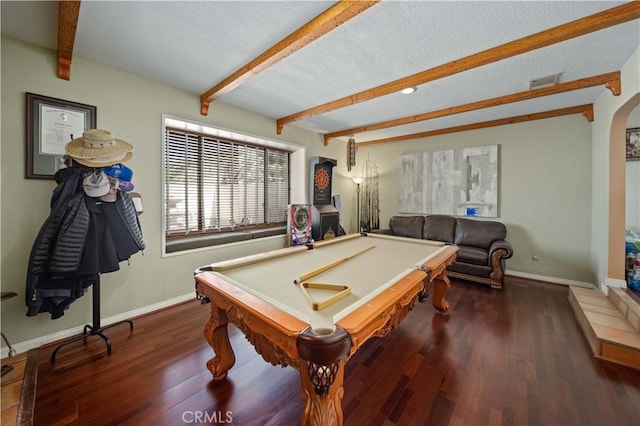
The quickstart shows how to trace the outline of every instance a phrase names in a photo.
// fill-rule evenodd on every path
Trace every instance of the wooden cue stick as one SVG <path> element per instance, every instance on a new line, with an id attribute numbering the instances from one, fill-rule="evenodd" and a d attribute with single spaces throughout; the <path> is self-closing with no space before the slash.
<path id="1" fill-rule="evenodd" d="M 348 256 L 330 264 L 324 266 L 301 276 L 297 280 L 296 278 L 293 283 L 298 284 L 321 273 L 326 271 L 347 261 L 375 247 L 374 245 Z"/>

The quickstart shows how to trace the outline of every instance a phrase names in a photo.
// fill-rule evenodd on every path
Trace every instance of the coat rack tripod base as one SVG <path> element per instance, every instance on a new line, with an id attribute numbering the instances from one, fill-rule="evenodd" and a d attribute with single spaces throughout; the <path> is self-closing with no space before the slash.
<path id="1" fill-rule="evenodd" d="M 104 340 L 107 349 L 107 353 L 111 355 L 111 343 L 109 338 L 103 334 L 104 330 L 123 324 L 129 324 L 130 330 L 133 331 L 133 322 L 130 320 L 124 320 L 102 327 L 100 324 L 101 320 L 100 316 L 100 276 L 98 275 L 97 281 L 93 284 L 92 305 L 93 314 L 92 325 L 88 324 L 84 326 L 82 335 L 73 338 L 59 345 L 53 352 L 51 356 L 51 364 L 55 363 L 56 355 L 59 350 L 75 342 L 82 340 L 86 343 L 86 339 L 91 336 L 98 336 Z"/>

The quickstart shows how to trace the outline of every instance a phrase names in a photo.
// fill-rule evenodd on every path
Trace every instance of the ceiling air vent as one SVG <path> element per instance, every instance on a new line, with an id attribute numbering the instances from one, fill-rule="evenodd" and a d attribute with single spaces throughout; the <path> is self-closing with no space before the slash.
<path id="1" fill-rule="evenodd" d="M 559 82 L 561 73 L 551 75 L 531 80 L 529 84 L 529 89 L 533 89 L 541 87 L 554 85 Z"/>

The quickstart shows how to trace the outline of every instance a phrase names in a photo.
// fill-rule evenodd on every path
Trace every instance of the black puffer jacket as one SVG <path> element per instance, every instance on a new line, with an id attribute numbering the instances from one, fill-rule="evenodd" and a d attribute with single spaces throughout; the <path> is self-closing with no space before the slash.
<path id="1" fill-rule="evenodd" d="M 82 294 L 82 289 L 96 279 L 97 274 L 119 270 L 117 254 L 108 231 L 100 201 L 88 196 L 81 190 L 58 205 L 43 224 L 33 244 L 29 260 L 26 284 L 25 301 L 28 308 L 27 316 L 34 316 L 42 312 L 51 312 L 53 320 L 63 315 L 63 309 Z M 121 218 L 125 235 L 128 233 L 138 250 L 144 250 L 145 244 L 133 201 L 127 192 L 119 191 L 115 206 L 116 214 Z M 135 248 L 129 252 L 135 252 Z"/>
<path id="2" fill-rule="evenodd" d="M 57 185 L 52 194 L 50 210 L 54 211 L 58 206 L 78 192 L 82 191 L 82 181 L 85 174 L 91 173 L 93 169 L 85 166 L 78 166 L 74 167 L 69 167 L 58 170 L 54 175 Z"/>
<path id="3" fill-rule="evenodd" d="M 141 230 L 137 213 L 131 196 L 125 191 L 118 190 L 118 196 L 116 202 L 117 209 L 122 219 L 127 226 L 128 229 L 139 250 L 144 250 L 146 246 L 143 240 L 143 236 Z"/>
<path id="4" fill-rule="evenodd" d="M 41 301 L 37 293 L 38 282 L 40 277 L 45 274 L 49 277 L 61 278 L 70 276 L 77 270 L 81 259 L 86 236 L 89 225 L 89 213 L 85 203 L 84 192 L 79 192 L 58 206 L 49 216 L 40 229 L 31 249 L 29 260 L 26 283 L 25 301 L 28 307 L 41 306 Z M 27 315 L 37 315 L 31 308 Z"/>
<path id="5" fill-rule="evenodd" d="M 42 226 L 32 247 L 29 264 L 29 273 L 39 274 L 47 270 L 53 274 L 61 277 L 73 273 L 77 268 L 80 261 L 85 239 L 89 224 L 89 213 L 85 204 L 83 192 L 78 192 L 56 208 Z"/>

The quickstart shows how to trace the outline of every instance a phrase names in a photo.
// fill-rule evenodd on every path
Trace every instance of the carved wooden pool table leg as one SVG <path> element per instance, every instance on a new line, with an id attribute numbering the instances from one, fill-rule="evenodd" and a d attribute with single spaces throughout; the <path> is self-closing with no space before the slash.
<path id="1" fill-rule="evenodd" d="M 301 423 L 304 426 L 313 426 L 317 425 L 330 426 L 339 426 L 343 424 L 342 400 L 344 393 L 343 383 L 344 373 L 344 369 L 346 360 L 340 360 L 333 364 L 336 368 L 332 383 L 327 387 L 320 390 L 317 385 L 312 382 L 307 371 L 309 368 L 320 369 L 326 369 L 330 367 L 319 366 L 312 362 L 301 359 L 300 371 L 301 381 L 301 392 L 304 402 L 304 406 Z"/>
<path id="2" fill-rule="evenodd" d="M 228 321 L 226 311 L 218 307 L 215 303 L 211 303 L 211 316 L 204 329 L 204 334 L 205 338 L 215 352 L 215 356 L 207 362 L 207 368 L 212 373 L 214 380 L 221 380 L 225 378 L 229 369 L 235 364 L 235 357 L 229 340 L 227 327 Z"/>
<path id="3" fill-rule="evenodd" d="M 435 308 L 439 311 L 443 313 L 448 313 L 449 305 L 445 298 L 447 292 L 450 287 L 450 282 L 448 278 L 445 273 L 442 273 L 437 276 L 434 281 L 434 289 L 432 299 L 432 303 Z"/>

